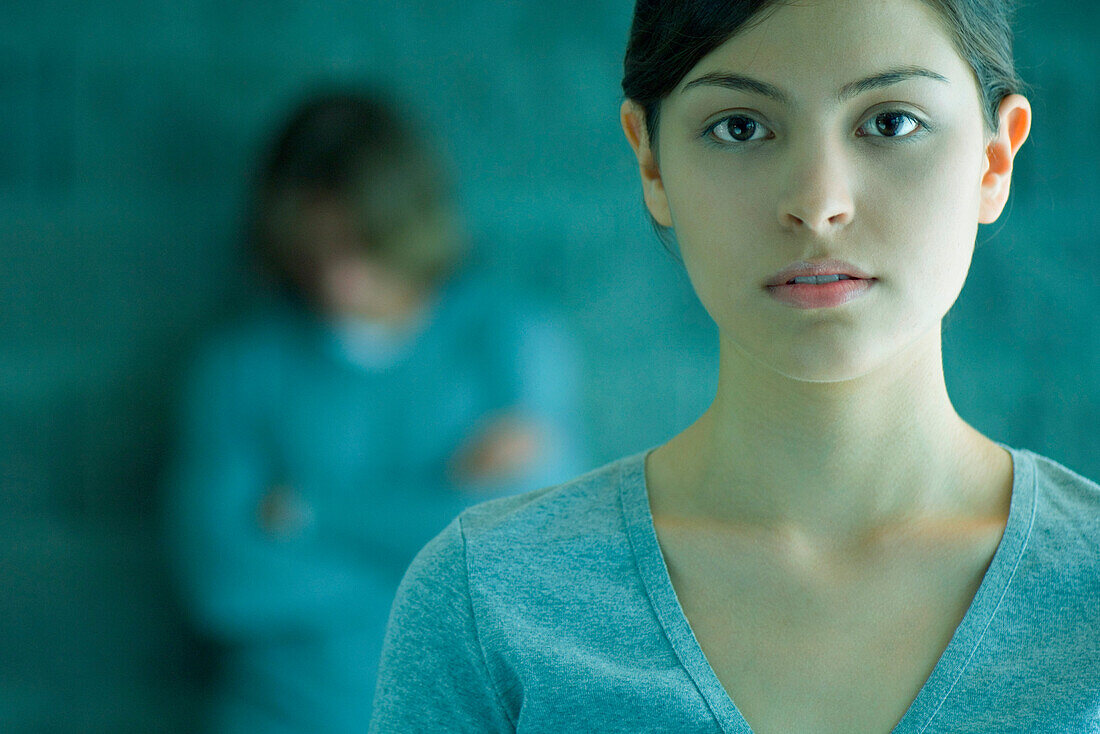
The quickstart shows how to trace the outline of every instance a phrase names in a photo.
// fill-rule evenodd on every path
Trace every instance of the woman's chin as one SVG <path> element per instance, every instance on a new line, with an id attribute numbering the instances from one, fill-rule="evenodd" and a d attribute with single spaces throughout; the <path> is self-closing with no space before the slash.
<path id="1" fill-rule="evenodd" d="M 793 381 L 809 383 L 843 383 L 861 378 L 883 367 L 889 360 L 888 356 L 872 345 L 859 345 L 850 340 L 842 344 L 821 344 L 813 345 L 805 343 L 794 344 L 783 347 L 773 344 L 766 349 L 747 349 L 740 345 L 734 344 L 738 353 L 755 364 L 756 369 L 760 368 Z"/>

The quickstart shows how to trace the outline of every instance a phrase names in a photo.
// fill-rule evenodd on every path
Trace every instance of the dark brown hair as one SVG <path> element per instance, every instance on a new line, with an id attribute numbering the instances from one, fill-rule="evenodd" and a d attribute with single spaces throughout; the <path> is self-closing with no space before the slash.
<path id="1" fill-rule="evenodd" d="M 380 93 L 338 90 L 313 95 L 297 107 L 274 140 L 260 170 L 254 193 L 250 230 L 251 243 L 265 268 L 289 291 L 300 296 L 312 289 L 313 265 L 320 254 L 287 236 L 293 221 L 314 201 L 338 202 L 354 221 L 358 249 L 424 284 L 439 278 L 454 266 L 460 254 L 460 237 L 449 185 L 441 160 L 417 125 L 390 99 Z"/>
<path id="2" fill-rule="evenodd" d="M 640 104 L 644 108 L 647 133 L 651 141 L 657 140 L 661 102 L 702 58 L 733 36 L 767 16 L 764 11 L 784 4 L 784 0 L 637 0 L 625 58 L 622 87 L 626 97 Z M 979 88 L 987 131 L 994 132 L 998 129 L 998 107 L 1005 96 L 1024 90 L 1024 84 L 1016 72 L 1013 58 L 1011 21 L 1015 12 L 1012 0 L 920 0 L 934 9 L 942 19 L 960 55 L 972 68 Z"/>

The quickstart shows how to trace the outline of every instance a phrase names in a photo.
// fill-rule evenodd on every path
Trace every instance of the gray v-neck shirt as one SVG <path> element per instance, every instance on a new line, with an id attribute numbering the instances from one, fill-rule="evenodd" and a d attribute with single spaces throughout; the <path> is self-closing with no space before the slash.
<path id="1" fill-rule="evenodd" d="M 645 483 L 644 452 L 615 462 L 562 485 L 486 503 L 467 510 L 421 551 L 403 579 L 391 613 L 375 697 L 370 732 L 653 732 L 746 734 L 752 731 L 709 665 L 679 604 L 658 544 Z M 1014 479 L 1007 527 L 974 599 L 929 678 L 895 728 L 894 734 L 985 732 L 1100 732 L 1100 487 L 1052 461 L 1028 451 L 1006 447 L 1013 457 Z"/>

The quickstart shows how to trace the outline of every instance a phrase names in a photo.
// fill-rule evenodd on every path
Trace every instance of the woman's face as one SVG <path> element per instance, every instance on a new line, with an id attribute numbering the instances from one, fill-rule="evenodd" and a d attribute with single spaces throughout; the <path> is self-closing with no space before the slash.
<path id="1" fill-rule="evenodd" d="M 765 19 L 721 45 L 697 64 L 662 104 L 658 144 L 645 199 L 656 220 L 674 228 L 687 270 L 700 299 L 719 327 L 724 343 L 789 377 L 807 381 L 838 381 L 866 374 L 925 337 L 938 339 L 940 322 L 960 292 L 968 270 L 979 221 L 995 220 L 1001 207 L 988 204 L 989 161 L 979 93 L 970 67 L 958 54 L 935 12 L 919 0 L 831 0 L 778 5 Z M 790 265 L 842 260 L 869 277 L 860 282 L 830 286 L 768 287 Z M 856 296 L 836 306 L 827 291 L 849 288 Z M 650 152 L 643 135 L 636 147 L 646 180 L 644 155 Z"/>

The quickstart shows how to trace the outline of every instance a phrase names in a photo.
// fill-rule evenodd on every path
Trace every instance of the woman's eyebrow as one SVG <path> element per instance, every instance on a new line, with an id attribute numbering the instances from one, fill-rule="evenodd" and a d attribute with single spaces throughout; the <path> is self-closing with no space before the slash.
<path id="1" fill-rule="evenodd" d="M 837 94 L 837 99 L 841 101 L 875 89 L 883 88 L 914 78 L 926 78 L 950 84 L 948 79 L 940 74 L 922 67 L 914 66 L 903 66 L 889 69 L 844 85 Z M 774 85 L 739 74 L 724 72 L 711 72 L 685 83 L 682 93 L 699 86 L 716 86 L 737 91 L 742 91 L 769 97 L 783 104 L 790 104 L 790 95 Z"/>

